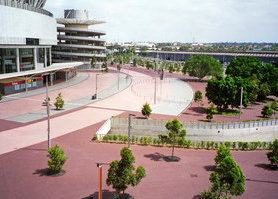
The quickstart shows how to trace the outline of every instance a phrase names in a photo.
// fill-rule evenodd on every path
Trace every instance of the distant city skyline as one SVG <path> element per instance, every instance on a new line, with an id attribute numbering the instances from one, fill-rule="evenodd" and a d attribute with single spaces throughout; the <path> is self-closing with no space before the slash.
<path id="1" fill-rule="evenodd" d="M 48 0 L 46 4 L 45 8 L 54 14 L 55 18 L 59 18 L 63 17 L 64 9 L 88 9 L 91 19 L 102 20 L 108 22 L 106 24 L 93 26 L 90 28 L 104 30 L 107 34 L 106 38 L 107 42 L 197 42 L 201 43 L 220 42 L 269 42 L 278 43 L 278 5 L 277 0 L 215 0 L 151 0 L 103 0 L 99 1 L 95 0 L 81 0 L 77 1 L 69 0 L 57 0 L 59 1 Z"/>

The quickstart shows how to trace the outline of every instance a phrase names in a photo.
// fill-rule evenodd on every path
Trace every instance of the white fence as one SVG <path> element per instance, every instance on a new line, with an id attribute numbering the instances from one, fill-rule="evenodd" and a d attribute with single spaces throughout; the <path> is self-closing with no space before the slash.
<path id="1" fill-rule="evenodd" d="M 100 139 L 104 136 L 110 131 L 111 127 L 111 119 L 108 119 L 98 130 L 96 133 L 98 139 Z"/>

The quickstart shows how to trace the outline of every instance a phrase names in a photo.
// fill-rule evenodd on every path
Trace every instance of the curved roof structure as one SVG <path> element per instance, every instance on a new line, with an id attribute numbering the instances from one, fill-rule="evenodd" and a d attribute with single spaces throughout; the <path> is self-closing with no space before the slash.
<path id="1" fill-rule="evenodd" d="M 42 9 L 44 6 L 46 2 L 46 0 L 10 0 L 12 1 L 21 3 L 30 5 L 31 6 Z"/>

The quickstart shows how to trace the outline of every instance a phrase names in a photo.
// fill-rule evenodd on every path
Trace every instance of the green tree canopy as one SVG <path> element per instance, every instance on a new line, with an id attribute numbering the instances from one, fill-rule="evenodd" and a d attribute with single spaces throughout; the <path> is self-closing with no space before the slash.
<path id="1" fill-rule="evenodd" d="M 250 57 L 245 56 L 241 57 L 238 57 L 232 60 L 229 65 L 228 65 L 226 70 L 226 74 L 231 76 L 233 77 L 237 77 L 239 76 L 243 78 L 248 78 L 252 77 L 253 74 L 259 74 L 260 68 L 262 67 L 262 63 L 261 60 L 255 57 Z"/>
<path id="2" fill-rule="evenodd" d="M 271 151 L 267 153 L 267 156 L 271 164 L 272 165 L 278 167 L 278 139 L 276 139 L 272 144 L 270 148 L 271 150 Z"/>
<path id="3" fill-rule="evenodd" d="M 152 110 L 149 104 L 147 103 L 145 103 L 142 108 L 141 111 L 142 115 L 147 116 L 145 117 L 149 117 L 151 114 Z"/>
<path id="4" fill-rule="evenodd" d="M 170 144 L 172 147 L 172 158 L 173 160 L 174 152 L 174 148 L 176 144 L 177 144 L 180 139 L 183 139 L 186 135 L 186 131 L 187 130 L 183 129 L 183 124 L 177 119 L 173 119 L 172 121 L 168 121 L 165 126 L 168 131 L 168 135 L 158 135 L 159 139 L 164 143 Z"/>
<path id="5" fill-rule="evenodd" d="M 139 184 L 142 178 L 146 177 L 146 173 L 145 169 L 141 166 L 137 167 L 136 169 L 134 165 L 133 165 L 135 162 L 135 158 L 132 153 L 131 149 L 124 147 L 121 151 L 121 160 L 119 161 L 115 160 L 110 163 L 110 167 L 108 171 L 108 176 L 106 180 L 106 182 L 108 186 L 112 185 L 113 189 L 115 189 L 118 193 L 123 192 L 128 188 L 128 185 L 135 186 Z"/>
<path id="6" fill-rule="evenodd" d="M 218 109 L 222 110 L 226 110 L 229 106 L 234 107 L 239 107 L 240 103 L 241 89 L 239 88 L 243 87 L 243 106 L 247 107 L 253 97 L 253 93 L 258 89 L 257 85 L 246 79 L 240 78 L 242 77 L 220 76 L 222 77 L 213 78 L 209 80 L 206 88 L 206 97 L 217 106 Z"/>
<path id="7" fill-rule="evenodd" d="M 210 178 L 209 179 L 211 183 L 211 187 L 206 191 L 202 192 L 201 195 L 206 199 L 225 199 L 232 198 L 232 196 L 237 196 L 242 195 L 245 191 L 245 176 L 243 172 L 231 155 L 231 154 L 228 148 L 223 145 L 222 145 L 220 149 L 218 150 L 217 155 L 215 158 L 215 161 L 217 165 L 213 172 L 210 174 Z"/>
<path id="8" fill-rule="evenodd" d="M 186 60 L 185 65 L 184 63 L 183 73 L 188 73 L 190 76 L 197 77 L 200 79 L 204 78 L 206 76 L 210 75 L 215 77 L 223 74 L 223 69 L 222 65 L 218 60 L 213 58 L 213 57 L 206 55 L 194 55 L 196 56 L 191 56 L 190 59 Z"/>

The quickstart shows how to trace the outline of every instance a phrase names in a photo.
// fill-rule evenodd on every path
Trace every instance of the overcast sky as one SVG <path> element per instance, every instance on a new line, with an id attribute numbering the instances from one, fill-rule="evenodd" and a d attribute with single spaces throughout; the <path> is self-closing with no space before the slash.
<path id="1" fill-rule="evenodd" d="M 63 9 L 88 9 L 91 19 L 102 20 L 108 22 L 105 24 L 92 26 L 89 28 L 107 31 L 106 40 L 110 42 L 175 42 L 202 42 L 278 42 L 278 0 L 47 0 L 45 8 L 54 14 L 56 18 L 63 17 Z"/>

